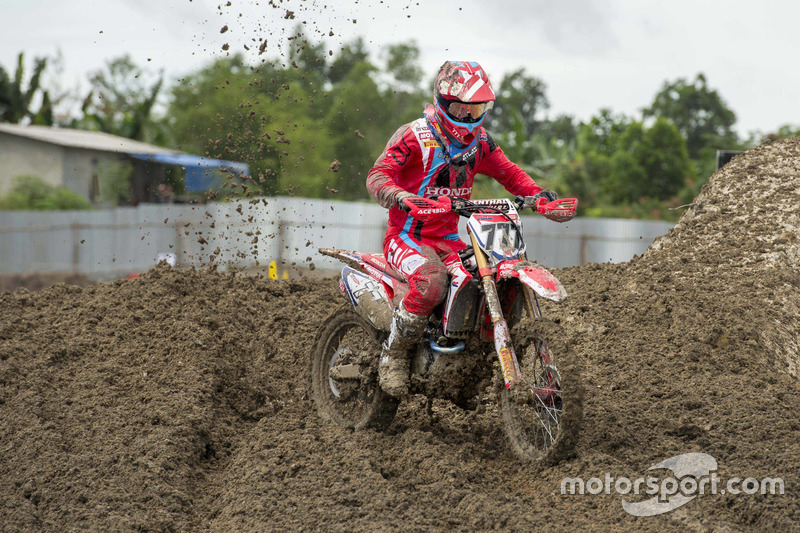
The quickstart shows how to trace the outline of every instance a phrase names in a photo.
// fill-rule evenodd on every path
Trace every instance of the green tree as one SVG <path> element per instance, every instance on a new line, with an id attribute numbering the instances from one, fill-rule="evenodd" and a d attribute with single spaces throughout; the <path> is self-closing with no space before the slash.
<path id="1" fill-rule="evenodd" d="M 387 48 L 385 70 L 387 74 L 391 76 L 394 81 L 394 90 L 409 93 L 419 92 L 419 85 L 423 77 L 423 73 L 421 68 L 418 63 L 420 55 L 420 51 L 415 41 L 392 45 Z"/>
<path id="2" fill-rule="evenodd" d="M 299 70 L 300 76 L 293 76 L 308 89 L 322 89 L 326 80 L 327 62 L 324 42 L 315 43 L 307 36 L 302 25 L 298 25 L 295 29 L 295 35 L 290 37 L 289 54 L 290 66 Z"/>
<path id="3" fill-rule="evenodd" d="M 560 145 L 574 144 L 577 140 L 577 134 L 578 126 L 573 116 L 564 114 L 559 114 L 555 119 L 546 121 L 543 126 L 544 134 L 555 142 Z"/>
<path id="4" fill-rule="evenodd" d="M 664 117 L 672 121 L 686 140 L 689 156 L 694 160 L 709 154 L 703 152 L 710 148 L 714 151 L 718 148 L 738 146 L 738 140 L 733 128 L 736 121 L 736 115 L 727 105 L 718 92 L 708 86 L 706 78 L 702 73 L 698 73 L 692 83 L 682 78 L 672 82 L 665 82 L 650 106 L 642 111 L 645 117 Z"/>
<path id="5" fill-rule="evenodd" d="M 586 154 L 593 152 L 610 157 L 617 149 L 619 145 L 619 138 L 628 128 L 633 123 L 633 119 L 622 114 L 615 114 L 608 108 L 600 110 L 599 114 L 591 118 L 589 122 L 581 126 L 577 136 L 579 154 Z"/>
<path id="6" fill-rule="evenodd" d="M 613 202 L 608 196 L 616 194 L 621 178 L 614 175 L 614 167 L 623 168 L 627 166 L 635 173 L 637 168 L 620 155 L 614 163 L 611 159 L 618 150 L 620 137 L 634 121 L 623 114 L 615 115 L 610 109 L 601 109 L 598 115 L 591 118 L 589 122 L 580 125 L 575 136 L 576 150 L 575 158 L 556 167 L 555 172 L 558 181 L 566 190 L 580 198 L 581 202 L 579 205 L 582 211 L 591 206 Z"/>
<path id="7" fill-rule="evenodd" d="M 423 75 L 422 69 L 418 64 L 420 52 L 416 42 L 411 42 L 388 46 L 385 56 L 384 75 L 379 77 L 378 86 L 383 86 L 381 92 L 384 103 L 383 108 L 389 122 L 380 132 L 388 137 L 393 133 L 395 128 L 421 117 L 425 106 L 431 102 L 431 90 L 420 89 L 420 85 Z"/>
<path id="8" fill-rule="evenodd" d="M 386 127 L 390 124 L 398 128 L 403 122 L 390 118 L 386 112 L 386 102 L 380 93 L 377 84 L 371 76 L 378 69 L 370 63 L 364 61 L 356 64 L 342 81 L 330 92 L 333 103 L 326 122 L 334 144 L 334 157 L 341 163 L 336 178 L 336 188 L 341 191 L 345 198 L 368 198 L 364 181 L 369 170 L 391 134 Z"/>
<path id="9" fill-rule="evenodd" d="M 549 107 L 549 102 L 546 96 L 546 86 L 543 81 L 526 73 L 524 69 L 519 69 L 504 76 L 499 86 L 496 90 L 496 100 L 493 108 L 488 118 L 488 127 L 492 132 L 509 130 L 513 129 L 516 122 L 521 122 L 523 126 L 522 134 L 527 137 L 531 136 L 540 129 L 545 120 L 543 115 Z"/>
<path id="10" fill-rule="evenodd" d="M 245 161 L 251 164 L 251 171 L 262 191 L 275 193 L 277 189 L 278 169 L 280 165 L 278 149 L 268 140 L 277 134 L 270 134 L 266 128 L 270 113 L 271 96 L 262 93 L 254 82 L 255 78 L 244 64 L 240 54 L 218 60 L 186 77 L 172 89 L 172 101 L 168 110 L 169 124 L 180 149 L 200 155 L 217 158 Z"/>
<path id="11" fill-rule="evenodd" d="M 586 213 L 588 208 L 603 204 L 610 203 L 604 196 L 604 190 L 608 187 L 602 187 L 611 175 L 613 170 L 611 158 L 594 153 L 590 153 L 577 156 L 573 159 L 560 164 L 556 169 L 558 180 L 569 193 L 579 199 L 579 213 Z"/>
<path id="12" fill-rule="evenodd" d="M 164 131 L 152 117 L 152 112 L 163 84 L 163 75 L 150 85 L 145 81 L 146 73 L 134 63 L 128 54 L 107 62 L 105 69 L 97 71 L 89 77 L 93 88 L 84 100 L 82 107 L 83 117 L 73 121 L 72 127 L 105 132 L 132 139 L 163 144 L 165 140 Z"/>
<path id="13" fill-rule="evenodd" d="M 576 160 L 558 167 L 559 177 L 568 190 L 581 198 L 583 211 L 597 215 L 652 216 L 652 211 L 660 211 L 664 215 L 664 202 L 670 201 L 681 193 L 693 171 L 685 141 L 672 122 L 662 117 L 657 118 L 650 126 L 621 115 L 614 115 L 609 110 L 604 110 L 579 128 Z"/>
<path id="14" fill-rule="evenodd" d="M 546 121 L 542 123 L 541 129 L 530 136 L 526 134 L 526 127 L 518 113 L 514 113 L 510 129 L 499 132 L 492 132 L 493 137 L 500 145 L 509 159 L 520 166 L 537 180 L 545 180 L 545 184 L 550 188 L 557 188 L 558 175 L 555 171 L 559 165 L 573 158 L 576 153 L 576 127 L 571 116 L 559 116 L 554 122 Z M 496 192 L 502 194 L 502 189 L 498 188 Z"/>
<path id="15" fill-rule="evenodd" d="M 341 49 L 332 62 L 328 70 L 328 80 L 333 84 L 341 82 L 354 67 L 356 64 L 367 61 L 369 56 L 362 37 L 359 37 L 353 41 L 344 44 Z"/>
<path id="16" fill-rule="evenodd" d="M 290 193 L 315 197 L 368 198 L 364 183 L 367 172 L 397 127 L 420 116 L 429 96 L 414 85 L 420 70 L 416 63 L 419 53 L 413 43 L 390 47 L 384 71 L 371 62 L 361 39 L 348 43 L 327 67 L 323 64 L 323 45 L 309 41 L 299 30 L 290 42 L 289 60 L 268 59 L 257 67 L 248 66 L 240 54 L 226 57 L 187 76 L 171 89 L 171 101 L 168 111 L 170 129 L 180 149 L 211 157 L 242 161 L 249 164 L 259 192 L 269 194 Z M 320 86 L 321 67 L 327 74 L 327 80 Z M 382 84 L 385 79 L 393 79 L 398 83 Z"/>
<path id="17" fill-rule="evenodd" d="M 607 177 L 605 184 L 607 196 L 615 203 L 628 203 L 638 201 L 642 198 L 651 198 L 661 200 L 668 200 L 677 194 L 684 185 L 691 168 L 684 139 L 669 120 L 659 117 L 651 127 L 646 127 L 640 122 L 632 122 L 620 136 L 617 147 L 611 157 L 611 175 Z"/>
<path id="18" fill-rule="evenodd" d="M 685 185 L 692 172 L 686 143 L 675 125 L 669 120 L 660 116 L 644 133 L 642 150 L 640 157 L 646 176 L 639 191 L 639 195 L 662 200 L 666 200 L 677 195 Z"/>
<path id="19" fill-rule="evenodd" d="M 63 187 L 55 187 L 36 176 L 28 175 L 15 177 L 13 186 L 6 196 L 0 199 L 0 209 L 13 210 L 67 210 L 88 209 L 92 206 L 89 201 Z"/>
<path id="20" fill-rule="evenodd" d="M 47 64 L 47 58 L 36 58 L 32 75 L 26 84 L 24 77 L 24 54 L 19 52 L 14 78 L 10 78 L 5 69 L 0 65 L 0 122 L 18 123 L 29 118 L 34 124 L 47 125 L 53 125 L 53 107 L 48 92 L 40 88 L 40 81 Z M 37 92 L 42 92 L 42 100 L 38 111 L 34 112 L 31 108 Z"/>
<path id="21" fill-rule="evenodd" d="M 235 193 L 256 192 L 270 194 L 285 192 L 319 196 L 326 192 L 324 181 L 332 156 L 329 140 L 321 120 L 316 118 L 312 108 L 319 102 L 297 80 L 300 76 L 295 69 L 286 70 L 267 65 L 263 71 L 250 70 L 239 54 L 219 60 L 187 77 L 172 89 L 172 101 L 168 112 L 170 126 L 181 149 L 210 157 L 247 162 L 250 166 L 253 181 Z"/>

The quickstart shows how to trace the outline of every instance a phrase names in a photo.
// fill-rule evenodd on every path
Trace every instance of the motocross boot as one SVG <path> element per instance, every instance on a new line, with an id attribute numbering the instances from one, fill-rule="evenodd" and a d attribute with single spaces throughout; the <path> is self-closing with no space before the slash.
<path id="1" fill-rule="evenodd" d="M 379 380 L 381 388 L 388 394 L 396 398 L 401 398 L 408 395 L 410 366 L 409 352 L 423 336 L 428 317 L 416 315 L 407 311 L 401 303 L 394 311 L 389 338 L 384 342 L 379 364 Z"/>

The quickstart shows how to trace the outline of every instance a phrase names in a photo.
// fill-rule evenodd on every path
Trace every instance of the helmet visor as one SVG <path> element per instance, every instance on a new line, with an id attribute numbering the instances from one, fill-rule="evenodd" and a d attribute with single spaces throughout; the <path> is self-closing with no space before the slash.
<path id="1" fill-rule="evenodd" d="M 447 102 L 447 106 L 446 109 L 448 114 L 459 121 L 468 122 L 476 122 L 480 120 L 487 111 L 493 107 L 493 102 L 474 103 L 454 102 Z"/>

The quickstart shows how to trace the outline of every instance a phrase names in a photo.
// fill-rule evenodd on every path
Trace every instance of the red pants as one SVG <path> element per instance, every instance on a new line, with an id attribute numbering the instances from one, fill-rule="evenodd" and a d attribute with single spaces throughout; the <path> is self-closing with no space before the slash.
<path id="1" fill-rule="evenodd" d="M 456 252 L 467 247 L 461 240 L 431 239 L 425 238 L 417 240 L 405 233 L 398 236 L 388 236 L 384 242 L 384 254 L 390 264 L 405 275 L 409 285 L 409 291 L 402 300 L 403 307 L 409 312 L 421 316 L 429 316 L 433 310 L 447 296 L 448 276 L 462 271 L 466 273 Z"/>

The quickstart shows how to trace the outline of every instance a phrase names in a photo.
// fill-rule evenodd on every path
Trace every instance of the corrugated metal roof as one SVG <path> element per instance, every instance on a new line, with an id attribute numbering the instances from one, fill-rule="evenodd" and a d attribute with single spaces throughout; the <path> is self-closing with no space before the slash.
<path id="1" fill-rule="evenodd" d="M 65 147 L 79 148 L 110 152 L 146 154 L 180 154 L 181 152 L 160 147 L 106 133 L 91 131 L 30 125 L 26 126 L 11 124 L 0 124 L 0 133 L 5 133 Z"/>
<path id="2" fill-rule="evenodd" d="M 184 170 L 184 184 L 187 192 L 206 192 L 212 190 L 220 190 L 224 183 L 221 175 L 211 170 L 217 170 L 227 173 L 233 172 L 241 177 L 250 175 L 249 166 L 245 163 L 209 158 L 187 154 L 130 154 L 131 157 L 148 161 L 181 166 Z"/>

